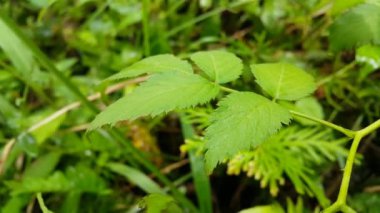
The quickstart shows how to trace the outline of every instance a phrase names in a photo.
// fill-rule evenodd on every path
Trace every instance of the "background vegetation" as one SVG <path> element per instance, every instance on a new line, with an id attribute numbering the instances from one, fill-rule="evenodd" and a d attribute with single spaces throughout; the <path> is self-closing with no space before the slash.
<path id="1" fill-rule="evenodd" d="M 162 115 L 118 123 L 115 128 L 108 127 L 87 132 L 89 124 L 100 111 L 120 97 L 127 95 L 147 77 L 138 77 L 123 81 L 102 81 L 143 58 L 167 52 L 186 59 L 195 51 L 221 49 L 227 50 L 242 58 L 246 67 L 241 79 L 227 85 L 239 90 L 261 91 L 248 69 L 248 64 L 285 61 L 302 68 L 315 77 L 318 88 L 314 94 L 289 106 L 318 118 L 322 118 L 350 129 L 361 129 L 380 117 L 380 78 L 378 70 L 380 65 L 380 3 L 375 0 L 366 1 L 288 0 L 241 1 L 181 0 L 28 0 L 22 1 L 2 0 L 0 11 L 0 136 L 1 150 L 0 173 L 0 206 L 2 212 L 135 212 L 142 208 L 152 212 L 164 209 L 168 212 L 235 212 L 253 207 L 252 212 L 317 212 L 335 199 L 340 185 L 342 171 L 350 143 L 342 134 L 325 129 L 314 123 L 300 119 L 271 138 L 263 145 L 238 155 L 217 168 L 209 177 L 203 167 L 203 133 L 209 122 L 210 111 L 216 107 L 214 103 Z M 359 212 L 379 212 L 380 201 L 379 174 L 380 142 L 375 133 L 365 138 L 359 150 L 361 155 L 357 158 L 350 187 L 349 204 Z"/>

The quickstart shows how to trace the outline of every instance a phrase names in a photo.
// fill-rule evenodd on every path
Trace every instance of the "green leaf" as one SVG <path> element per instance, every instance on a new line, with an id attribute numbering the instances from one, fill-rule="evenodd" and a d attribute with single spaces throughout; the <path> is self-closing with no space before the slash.
<path id="1" fill-rule="evenodd" d="M 33 6 L 39 8 L 39 9 L 43 8 L 47 8 L 51 5 L 57 1 L 58 0 L 28 0 Z"/>
<path id="2" fill-rule="evenodd" d="M 118 163 L 110 163 L 107 165 L 110 170 L 123 176 L 127 178 L 131 183 L 135 184 L 140 188 L 147 193 L 163 193 L 163 191 L 158 184 L 151 180 L 151 178 L 150 178 L 140 171 L 132 167 Z"/>
<path id="3" fill-rule="evenodd" d="M 35 138 L 37 142 L 38 145 L 40 145 L 55 133 L 58 129 L 66 117 L 66 113 L 56 116 L 51 116 L 50 119 L 32 130 L 31 133 Z"/>
<path id="4" fill-rule="evenodd" d="M 281 128 L 282 124 L 289 124 L 291 117 L 289 111 L 277 104 L 257 94 L 248 92 L 236 92 L 228 96 L 219 103 L 219 107 L 211 116 L 212 123 L 206 131 L 206 145 L 207 151 L 205 156 L 207 169 L 211 171 L 217 164 L 225 159 L 229 159 L 239 152 L 247 150 L 258 145 L 275 133 Z"/>
<path id="5" fill-rule="evenodd" d="M 109 193 L 106 187 L 104 180 L 92 169 L 82 165 L 74 166 L 70 166 L 65 172 L 65 174 L 57 170 L 49 176 L 42 174 L 30 174 L 22 178 L 21 181 L 17 180 L 13 180 L 5 182 L 8 187 L 12 189 L 12 194 L 14 195 L 26 193 L 49 192 L 59 192 L 78 191 L 92 193 L 104 194 Z"/>
<path id="6" fill-rule="evenodd" d="M 323 109 L 321 105 L 316 98 L 312 97 L 307 97 L 296 101 L 295 106 L 295 110 L 304 114 L 320 119 L 324 119 L 324 114 Z M 294 118 L 296 119 L 301 123 L 305 125 L 317 125 L 318 123 L 311 121 L 307 119 L 301 118 Z"/>
<path id="7" fill-rule="evenodd" d="M 308 95 L 314 91 L 316 87 L 313 77 L 301 69 L 291 64 L 282 62 L 280 63 L 269 63 L 265 64 L 251 65 L 251 69 L 253 73 L 256 78 L 256 81 L 263 89 L 265 91 L 275 99 L 288 100 L 297 100 L 304 97 Z"/>
<path id="8" fill-rule="evenodd" d="M 370 74 L 377 70 L 380 66 L 380 46 L 366 45 L 359 47 L 356 51 L 356 53 L 355 60 L 360 63 L 364 65 L 360 68 L 359 73 L 359 80 L 363 80 L 364 79 Z"/>
<path id="9" fill-rule="evenodd" d="M 372 67 L 373 71 L 374 70 L 380 67 L 380 48 L 379 46 L 365 45 L 363 46 L 362 46 L 356 50 L 356 55 L 355 57 L 356 61 L 366 64 L 367 64 Z"/>
<path id="10" fill-rule="evenodd" d="M 201 51 L 203 52 L 198 52 L 191 55 L 191 60 L 210 78 L 217 83 L 224 83 L 232 81 L 238 78 L 242 72 L 243 66 L 241 59 L 240 59 L 233 54 L 225 51 Z"/>
<path id="11" fill-rule="evenodd" d="M 374 4 L 360 4 L 347 12 L 339 16 L 334 22 L 330 28 L 330 34 L 329 36 L 330 46 L 333 51 L 338 51 L 344 49 L 350 49 L 350 48 L 370 43 L 380 44 L 380 7 Z"/>
<path id="12" fill-rule="evenodd" d="M 35 59 L 33 53 L 27 46 L 23 40 L 15 33 L 13 27 L 9 25 L 9 23 L 1 17 L 0 20 L 0 47 L 9 58 L 12 63 L 16 69 L 17 73 L 17 76 L 24 80 L 27 84 L 34 85 L 45 84 L 48 82 L 49 76 L 42 72 L 41 71 L 39 65 Z"/>
<path id="13" fill-rule="evenodd" d="M 352 208 L 353 208 L 358 212 L 362 212 L 375 213 L 378 211 L 380 204 L 380 195 L 379 193 L 369 192 L 362 192 L 356 194 L 351 197 L 350 197 L 348 202 Z"/>
<path id="14" fill-rule="evenodd" d="M 194 106 L 198 104 L 205 103 L 215 97 L 219 91 L 219 86 L 214 84 L 199 76 L 194 74 L 183 72 L 166 72 L 155 75 L 135 89 L 132 93 L 120 99 L 108 107 L 106 110 L 99 114 L 91 124 L 91 129 L 93 129 L 109 123 L 113 124 L 118 121 L 123 120 L 132 120 L 138 117 L 148 115 L 153 116 L 176 109 L 181 109 Z"/>
<path id="15" fill-rule="evenodd" d="M 335 15 L 339 14 L 352 7 L 365 2 L 365 0 L 336 0 L 333 2 L 333 6 L 331 12 L 334 16 Z"/>
<path id="16" fill-rule="evenodd" d="M 305 209 L 302 198 L 301 197 L 297 197 L 297 200 L 295 204 L 289 197 L 286 198 L 287 208 L 287 212 L 294 213 L 301 213 L 305 212 L 303 210 Z"/>
<path id="17" fill-rule="evenodd" d="M 239 213 L 284 213 L 284 211 L 281 206 L 277 203 L 275 203 L 273 204 L 267 205 L 257 206 L 239 211 Z"/>
<path id="18" fill-rule="evenodd" d="M 2 95 L 0 95 L 0 123 L 4 123 L 6 125 L 10 128 L 15 128 L 13 129 L 20 128 L 19 126 L 21 122 L 22 118 L 21 119 L 22 115 L 21 112 L 18 111 L 16 107 L 15 107 Z"/>
<path id="19" fill-rule="evenodd" d="M 139 205 L 141 207 L 146 211 L 143 212 L 150 213 L 155 213 L 172 212 L 179 213 L 183 212 L 172 197 L 166 195 L 160 194 L 151 194 L 143 198 Z"/>
<path id="20" fill-rule="evenodd" d="M 19 71 L 25 75 L 31 76 L 31 72 L 35 69 L 38 69 L 38 66 L 34 58 L 32 53 L 18 37 L 7 24 L 7 23 L 0 18 L 0 32 L 1 30 L 0 39 L 0 47 L 9 57 L 9 58 L 17 69 Z"/>
<path id="21" fill-rule="evenodd" d="M 36 142 L 36 141 L 30 134 L 26 133 L 21 133 L 17 138 L 17 142 L 21 149 L 27 154 L 32 157 L 36 157 L 38 156 L 39 148 Z"/>
<path id="22" fill-rule="evenodd" d="M 192 67 L 188 62 L 180 59 L 170 54 L 163 54 L 149 57 L 142 60 L 124 69 L 120 72 L 107 79 L 110 80 L 115 80 L 125 78 L 135 77 L 143 74 L 162 73 L 160 72 L 175 71 L 180 72 L 193 73 Z"/>
<path id="23" fill-rule="evenodd" d="M 22 210 L 29 202 L 31 198 L 27 195 L 19 195 L 17 196 L 11 196 L 9 200 L 6 202 L 2 203 L 1 210 L 2 213 L 13 212 L 23 212 Z"/>
<path id="24" fill-rule="evenodd" d="M 66 194 L 61 206 L 60 207 L 60 211 L 58 212 L 65 213 L 77 213 L 80 211 L 77 209 L 81 208 L 79 206 L 80 204 L 82 192 L 78 191 L 71 191 Z"/>
<path id="25" fill-rule="evenodd" d="M 48 174 L 52 172 L 59 162 L 59 161 L 61 157 L 61 153 L 57 152 L 50 152 L 48 153 L 40 156 L 32 163 L 26 167 L 24 172 L 23 174 L 23 178 L 43 178 L 47 176 L 48 176 Z"/>
<path id="26" fill-rule="evenodd" d="M 109 193 L 105 182 L 94 169 L 83 164 L 79 164 L 75 166 L 70 166 L 66 169 L 65 174 L 68 181 L 70 181 L 70 185 L 71 189 L 70 191 L 74 190 L 88 193 L 92 193 L 105 194 Z"/>
<path id="27" fill-rule="evenodd" d="M 62 172 L 58 171 L 55 171 L 51 176 L 42 178 L 41 177 L 37 178 L 29 177 L 23 178 L 21 182 L 19 181 L 13 180 L 5 182 L 5 183 L 8 187 L 12 189 L 11 195 L 15 195 L 25 193 L 48 192 L 64 192 L 70 190 L 72 186 L 69 181 Z"/>

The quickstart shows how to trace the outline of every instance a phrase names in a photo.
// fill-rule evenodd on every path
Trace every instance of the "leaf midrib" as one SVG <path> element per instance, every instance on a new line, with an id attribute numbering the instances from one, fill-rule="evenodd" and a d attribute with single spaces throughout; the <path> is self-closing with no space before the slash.
<path id="1" fill-rule="evenodd" d="M 285 70 L 284 68 L 284 64 L 282 62 L 281 66 L 281 70 L 278 82 L 278 86 L 277 86 L 273 101 L 277 100 L 279 96 L 281 87 L 282 85 L 283 78 Z"/>
<path id="2" fill-rule="evenodd" d="M 212 60 L 212 65 L 214 70 L 215 78 L 215 82 L 219 82 L 219 77 L 216 66 L 215 61 L 215 59 L 213 55 L 211 54 L 210 53 L 211 62 Z"/>

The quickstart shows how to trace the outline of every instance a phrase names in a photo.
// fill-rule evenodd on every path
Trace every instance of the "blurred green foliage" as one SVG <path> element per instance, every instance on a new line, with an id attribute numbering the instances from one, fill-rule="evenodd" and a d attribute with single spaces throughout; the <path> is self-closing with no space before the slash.
<path id="1" fill-rule="evenodd" d="M 286 107 L 301 109 L 305 113 L 334 122 L 348 128 L 357 129 L 370 123 L 380 117 L 380 92 L 378 28 L 378 1 L 314 0 L 266 0 L 262 1 L 196 0 L 191 1 L 179 0 L 27 0 L 23 1 L 3 0 L 0 4 L 0 207 L 3 213 L 54 211 L 59 212 L 137 212 L 143 209 L 161 208 L 176 211 L 180 208 L 192 212 L 235 212 L 253 207 L 271 209 L 290 212 L 314 212 L 336 196 L 347 146 L 340 134 L 327 131 L 302 120 L 273 137 L 268 144 L 246 153 L 241 153 L 245 158 L 229 161 L 227 169 L 221 165 L 207 180 L 202 161 L 203 137 L 214 103 L 192 109 L 153 118 L 145 118 L 132 122 L 121 122 L 114 129 L 106 128 L 87 133 L 88 124 L 98 111 L 123 96 L 127 96 L 142 79 L 123 81 L 118 85 L 104 79 L 125 69 L 141 59 L 152 55 L 168 53 L 184 58 L 197 51 L 225 49 L 238 55 L 246 64 L 257 63 L 286 62 L 302 67 L 316 78 L 318 88 L 311 99 L 295 103 L 282 103 Z M 375 134 L 366 139 L 360 150 L 362 154 L 361 165 L 353 175 L 350 204 L 360 212 L 377 212 L 379 200 L 378 196 L 380 143 Z M 229 86 L 242 90 L 259 90 L 253 76 L 245 66 L 241 80 L 230 82 Z M 250 170 L 241 167 L 252 162 L 261 165 L 276 161 L 262 167 L 258 180 L 241 173 Z M 98 92 L 98 96 L 89 97 L 94 103 L 85 103 L 81 96 L 89 96 Z M 183 152 L 189 152 L 190 162 L 179 153 L 181 144 Z M 369 6 L 375 14 L 361 10 Z M 301 173 L 294 173 L 293 168 L 300 168 Z M 351 27 L 352 22 L 363 30 Z M 271 185 L 262 184 L 271 180 Z"/>

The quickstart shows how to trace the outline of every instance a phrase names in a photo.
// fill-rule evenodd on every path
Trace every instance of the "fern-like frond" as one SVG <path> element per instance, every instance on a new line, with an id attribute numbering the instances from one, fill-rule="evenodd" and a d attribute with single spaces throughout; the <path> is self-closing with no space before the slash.
<path id="1" fill-rule="evenodd" d="M 255 149 L 251 151 L 242 152 L 229 161 L 228 166 L 228 174 L 240 174 L 242 171 L 247 173 L 248 176 L 253 176 L 260 181 L 262 187 L 268 187 L 273 196 L 278 195 L 279 185 L 283 185 L 287 176 L 293 184 L 297 192 L 301 194 L 306 194 L 316 197 L 322 205 L 325 205 L 328 201 L 323 192 L 323 187 L 312 169 L 313 165 L 320 164 L 327 161 L 332 161 L 336 160 L 338 156 L 345 156 L 349 153 L 343 146 L 347 139 L 334 139 L 330 131 L 322 129 L 318 127 L 302 128 L 295 126 L 291 126 L 281 130 L 275 135 L 271 137 Z"/>
<path id="2" fill-rule="evenodd" d="M 185 122 L 189 123 L 194 125 L 196 129 L 202 131 L 208 127 L 211 123 L 210 118 L 210 116 L 214 110 L 210 104 L 206 104 L 204 107 L 190 108 L 185 110 L 184 112 L 184 116 Z"/>

